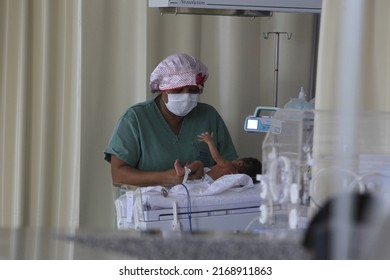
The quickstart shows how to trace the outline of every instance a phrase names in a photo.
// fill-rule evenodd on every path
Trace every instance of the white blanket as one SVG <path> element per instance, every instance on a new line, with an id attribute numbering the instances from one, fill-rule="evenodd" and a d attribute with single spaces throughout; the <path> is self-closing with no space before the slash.
<path id="1" fill-rule="evenodd" d="M 223 176 L 216 180 L 212 183 L 207 182 L 205 179 L 201 180 L 189 181 L 185 183 L 185 187 L 186 186 L 191 196 L 206 196 L 218 194 L 227 191 L 227 190 L 237 192 L 243 191 L 254 186 L 252 178 L 245 174 L 232 174 Z M 169 193 L 177 195 L 187 195 L 186 189 L 180 184 L 170 188 Z M 142 188 L 142 193 L 155 192 L 161 192 L 163 186 L 155 186 L 151 187 Z"/>

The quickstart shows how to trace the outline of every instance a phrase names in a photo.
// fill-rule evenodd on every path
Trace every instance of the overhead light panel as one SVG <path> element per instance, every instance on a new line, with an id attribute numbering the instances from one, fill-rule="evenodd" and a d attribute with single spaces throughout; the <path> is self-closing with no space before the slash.
<path id="1" fill-rule="evenodd" d="M 310 13 L 321 13 L 322 0 L 149 0 L 149 8 L 159 8 L 162 13 L 179 14 L 212 15 L 239 16 L 257 17 L 258 16 L 269 16 L 276 12 Z"/>

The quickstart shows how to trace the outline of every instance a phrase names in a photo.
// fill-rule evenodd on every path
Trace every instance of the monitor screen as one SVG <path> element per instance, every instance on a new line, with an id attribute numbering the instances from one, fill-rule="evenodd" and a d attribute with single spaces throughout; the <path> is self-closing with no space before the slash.
<path id="1" fill-rule="evenodd" d="M 258 120 L 256 119 L 248 119 L 247 124 L 247 129 L 254 129 L 254 130 L 258 128 Z"/>

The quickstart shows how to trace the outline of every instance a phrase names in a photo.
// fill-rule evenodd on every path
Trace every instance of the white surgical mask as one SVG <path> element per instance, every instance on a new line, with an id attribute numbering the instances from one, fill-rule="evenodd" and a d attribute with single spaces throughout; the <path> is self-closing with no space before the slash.
<path id="1" fill-rule="evenodd" d="M 168 110 L 172 113 L 178 116 L 184 116 L 188 114 L 192 109 L 196 107 L 199 99 L 199 94 L 185 93 L 181 93 L 179 94 L 168 94 L 168 101 L 169 102 L 165 103 Z"/>

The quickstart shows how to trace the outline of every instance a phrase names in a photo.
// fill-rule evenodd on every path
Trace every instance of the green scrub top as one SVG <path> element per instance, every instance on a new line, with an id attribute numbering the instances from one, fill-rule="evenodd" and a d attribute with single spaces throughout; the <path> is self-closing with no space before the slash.
<path id="1" fill-rule="evenodd" d="M 157 171 L 171 169 L 176 159 L 179 159 L 182 164 L 196 160 L 201 160 L 207 168 L 215 164 L 209 151 L 207 143 L 198 141 L 197 136 L 203 132 L 213 132 L 213 138 L 221 155 L 228 160 L 234 160 L 238 157 L 230 135 L 223 120 L 217 111 L 211 106 L 204 103 L 200 103 L 188 114 L 184 117 L 181 129 L 179 135 L 175 135 L 171 129 L 158 108 L 154 99 L 152 99 L 135 105 L 129 108 L 121 117 L 116 124 L 108 145 L 105 150 L 105 160 L 111 161 L 111 153 L 130 165 L 144 171 Z"/>

